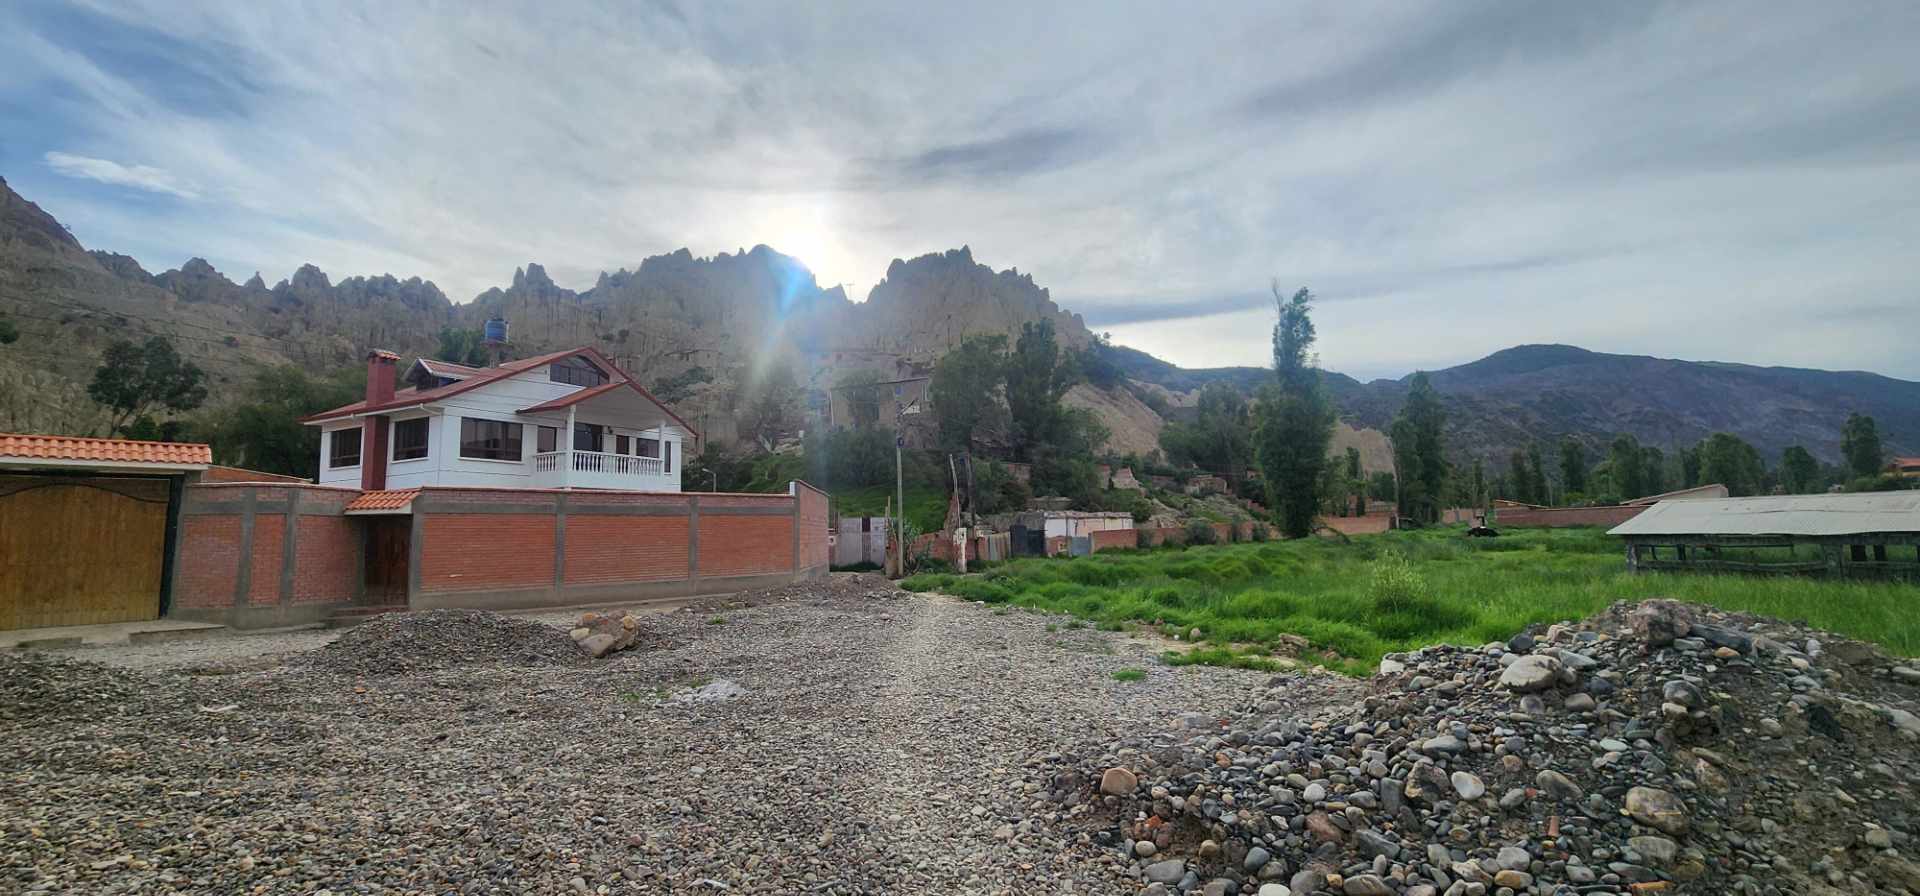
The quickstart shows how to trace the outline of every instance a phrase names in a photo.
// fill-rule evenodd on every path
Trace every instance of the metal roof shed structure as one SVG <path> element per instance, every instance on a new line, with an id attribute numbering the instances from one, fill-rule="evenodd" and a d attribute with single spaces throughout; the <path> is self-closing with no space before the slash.
<path id="1" fill-rule="evenodd" d="M 1671 570 L 1719 572 L 1801 573 L 1840 577 L 1885 577 L 1920 578 L 1920 492 L 1875 493 L 1780 496 L 1661 502 L 1609 531 L 1625 539 L 1628 568 L 1632 571 Z"/>

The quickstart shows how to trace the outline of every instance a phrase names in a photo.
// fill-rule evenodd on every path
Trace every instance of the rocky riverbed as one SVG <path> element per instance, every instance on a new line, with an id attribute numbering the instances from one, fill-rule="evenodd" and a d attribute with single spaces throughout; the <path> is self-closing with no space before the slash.
<path id="1" fill-rule="evenodd" d="M 1230 670 L 1169 668 L 1152 662 L 1161 645 L 1040 616 L 901 592 L 872 576 L 838 576 L 643 619 L 650 644 L 588 662 L 557 653 L 576 614 L 473 621 L 453 612 L 386 621 L 326 648 L 337 633 L 232 637 L 171 654 L 150 648 L 0 656 L 0 893 L 1108 893 L 1138 889 L 1129 860 L 1054 823 L 1070 810 L 1048 794 L 1065 758 L 1139 730 L 1164 730 L 1186 712 L 1222 719 L 1267 676 Z M 1121 668 L 1146 669 L 1143 681 L 1114 681 Z"/>
<path id="2" fill-rule="evenodd" d="M 1920 893 L 1915 776 L 1920 770 L 1920 670 L 1863 644 L 1784 623 L 1663 601 L 1617 606 L 1583 623 L 1543 627 L 1476 649 L 1437 647 L 1387 659 L 1359 705 L 1316 715 L 1291 704 L 1301 679 L 1281 675 L 1229 722 L 1127 737 L 1080 764 L 1080 773 L 1100 786 L 1076 807 L 1088 820 L 1081 830 L 1132 864 L 1146 893 L 1385 896 L 1672 893 L 1807 894 Z"/>

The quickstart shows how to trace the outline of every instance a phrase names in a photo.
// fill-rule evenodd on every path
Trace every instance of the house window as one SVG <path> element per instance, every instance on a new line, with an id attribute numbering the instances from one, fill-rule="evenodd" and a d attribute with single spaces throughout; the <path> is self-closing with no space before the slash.
<path id="1" fill-rule="evenodd" d="M 601 426 L 583 423 L 576 423 L 574 427 L 573 440 L 573 451 L 601 452 L 604 450 L 604 432 Z"/>
<path id="2" fill-rule="evenodd" d="M 395 422 L 393 426 L 393 459 L 397 461 L 424 458 L 428 456 L 429 430 L 430 418 L 417 418 Z"/>
<path id="3" fill-rule="evenodd" d="M 334 431 L 330 434 L 329 468 L 353 467 L 360 465 L 361 457 L 362 429 L 358 426 Z"/>
<path id="4" fill-rule="evenodd" d="M 571 356 L 550 364 L 550 381 L 582 386 L 591 387 L 603 385 L 609 380 L 607 374 L 581 356 Z"/>
<path id="5" fill-rule="evenodd" d="M 558 428 L 550 426 L 539 426 L 537 434 L 537 453 L 552 453 L 558 450 L 557 444 Z"/>
<path id="6" fill-rule="evenodd" d="M 616 438 L 616 443 L 615 454 L 626 455 L 630 453 L 630 438 L 626 435 L 618 435 Z"/>
<path id="7" fill-rule="evenodd" d="M 461 458 L 518 461 L 522 455 L 522 424 L 500 421 L 469 418 L 462 418 L 460 454 Z"/>
<path id="8" fill-rule="evenodd" d="M 642 457 L 655 458 L 660 458 L 660 442 L 655 439 L 641 437 L 638 441 L 638 455 Z"/>

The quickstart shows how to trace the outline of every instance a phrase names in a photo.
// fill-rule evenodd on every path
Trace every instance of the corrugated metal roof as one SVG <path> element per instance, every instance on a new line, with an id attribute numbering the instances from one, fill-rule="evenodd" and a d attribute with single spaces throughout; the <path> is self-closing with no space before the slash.
<path id="1" fill-rule="evenodd" d="M 1689 535 L 1787 535 L 1833 536 L 1858 534 L 1920 532 L 1920 492 L 1883 492 L 1879 493 L 1755 497 L 1702 500 L 1662 501 L 1612 530 L 1608 534 L 1627 536 Z"/>
<path id="2" fill-rule="evenodd" d="M 36 435 L 0 434 L 0 460 L 37 460 L 97 462 L 104 465 L 135 465 L 206 466 L 211 464 L 210 446 L 203 444 Z"/>

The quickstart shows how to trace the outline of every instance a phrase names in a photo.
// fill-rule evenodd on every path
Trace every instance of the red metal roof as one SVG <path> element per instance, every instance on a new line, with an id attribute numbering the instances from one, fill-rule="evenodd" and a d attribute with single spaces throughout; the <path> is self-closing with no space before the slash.
<path id="1" fill-rule="evenodd" d="M 347 504 L 343 511 L 348 513 L 365 512 L 388 512 L 405 510 L 419 493 L 419 488 L 412 489 L 369 491 L 362 493 Z"/>
<path id="2" fill-rule="evenodd" d="M 0 434 L 0 460 L 26 459 L 31 460 L 92 461 L 107 464 L 138 464 L 207 466 L 211 464 L 211 451 L 209 445 L 196 443 L 177 443 L 42 435 Z"/>

